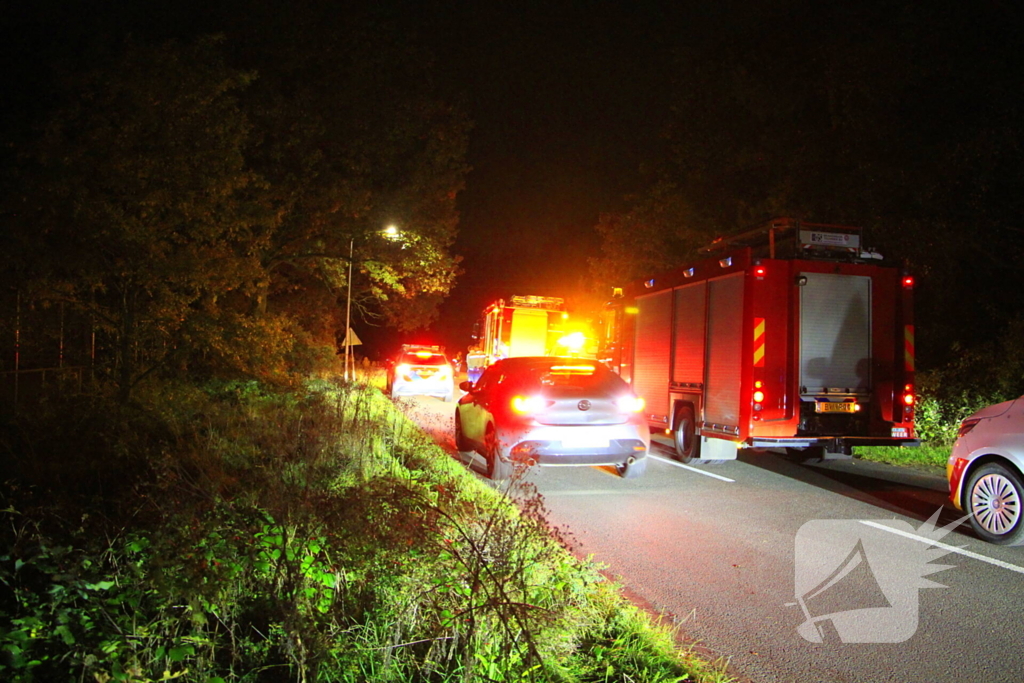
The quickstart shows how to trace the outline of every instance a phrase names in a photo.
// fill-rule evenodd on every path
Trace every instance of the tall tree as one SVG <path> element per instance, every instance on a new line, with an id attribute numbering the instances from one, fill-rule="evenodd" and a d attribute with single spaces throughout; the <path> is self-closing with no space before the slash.
<path id="1" fill-rule="evenodd" d="M 256 3 L 239 16 L 237 62 L 260 71 L 260 79 L 247 95 L 248 109 L 262 134 L 252 154 L 253 167 L 270 183 L 264 200 L 276 219 L 257 253 L 267 273 L 258 307 L 264 311 L 288 305 L 296 315 L 325 317 L 323 309 L 303 308 L 301 303 L 340 306 L 339 294 L 347 292 L 350 249 L 355 255 L 353 298 L 356 313 L 377 316 L 398 327 L 413 328 L 428 323 L 436 313 L 436 306 L 454 283 L 458 260 L 449 253 L 457 225 L 455 199 L 464 184 L 468 122 L 459 110 L 440 97 L 432 80 L 430 59 L 371 14 L 350 13 L 339 23 L 335 7 L 320 3 L 303 3 L 283 17 L 277 7 Z M 321 294 L 302 299 L 287 296 L 301 283 L 302 289 L 320 288 Z M 389 225 L 395 225 L 399 233 L 388 240 L 381 233 Z"/>
<path id="2" fill-rule="evenodd" d="M 258 278 L 258 262 L 249 256 L 260 216 L 246 197 L 258 182 L 243 158 L 251 127 L 238 105 L 237 94 L 251 82 L 251 76 L 225 66 L 214 38 L 183 45 L 142 46 L 131 42 L 110 62 L 69 80 L 67 104 L 47 119 L 41 138 L 25 153 L 17 190 L 7 197 L 12 243 L 22 265 L 22 284 L 38 302 L 62 302 L 88 316 L 113 349 L 112 379 L 123 402 L 141 379 L 192 345 L 183 342 L 205 329 L 219 297 L 245 288 Z"/>

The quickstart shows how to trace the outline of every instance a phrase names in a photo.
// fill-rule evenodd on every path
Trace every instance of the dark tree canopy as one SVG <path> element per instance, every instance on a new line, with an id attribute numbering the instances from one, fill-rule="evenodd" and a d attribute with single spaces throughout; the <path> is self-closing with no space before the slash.
<path id="1" fill-rule="evenodd" d="M 429 324 L 458 274 L 457 258 L 450 253 L 457 225 L 456 196 L 463 187 L 468 120 L 432 83 L 430 59 L 371 16 L 353 16 L 350 24 L 327 23 L 315 2 L 284 14 L 258 3 L 213 24 L 225 30 L 214 37 L 163 39 L 119 36 L 114 23 L 105 42 L 78 65 L 64 59 L 55 78 L 37 87 L 51 96 L 37 104 L 37 118 L 5 122 L 5 152 L 17 162 L 5 164 L 3 276 L 33 307 L 62 306 L 99 336 L 103 362 L 124 401 L 148 373 L 182 367 L 272 376 L 305 368 L 315 355 L 332 356 L 344 333 L 349 288 L 354 316 L 407 329 Z"/>

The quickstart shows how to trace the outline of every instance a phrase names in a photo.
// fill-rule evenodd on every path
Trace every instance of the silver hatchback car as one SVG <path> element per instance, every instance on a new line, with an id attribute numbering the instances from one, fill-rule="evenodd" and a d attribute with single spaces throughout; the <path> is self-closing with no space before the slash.
<path id="1" fill-rule="evenodd" d="M 649 427 L 642 415 L 643 403 L 620 377 L 597 361 L 551 357 L 516 357 L 499 361 L 488 367 L 476 383 L 464 382 L 460 386 L 466 393 L 457 404 L 455 418 L 455 438 L 459 452 L 482 454 L 487 475 L 494 479 L 507 479 L 516 463 L 530 466 L 583 465 L 614 465 L 622 477 L 639 477 L 645 471 L 650 443 Z"/>
<path id="2" fill-rule="evenodd" d="M 957 508 L 970 514 L 971 525 L 981 538 L 992 543 L 1006 545 L 1024 545 L 1024 522 L 1022 518 L 1022 503 L 1024 499 L 1024 396 L 1014 400 L 987 407 L 973 414 L 961 423 L 958 436 L 947 464 L 947 476 L 950 488 L 950 500 Z"/>

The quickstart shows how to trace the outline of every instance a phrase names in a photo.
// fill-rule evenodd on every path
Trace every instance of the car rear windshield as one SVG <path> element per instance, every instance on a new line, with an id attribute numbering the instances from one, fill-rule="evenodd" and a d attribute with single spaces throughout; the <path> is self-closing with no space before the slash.
<path id="1" fill-rule="evenodd" d="M 444 365 L 448 362 L 443 354 L 429 351 L 411 351 L 403 354 L 400 362 L 413 365 Z"/>
<path id="2" fill-rule="evenodd" d="M 536 387 L 574 387 L 582 389 L 607 389 L 622 383 L 621 379 L 601 364 L 596 362 L 592 364 L 568 363 L 548 363 L 529 366 L 525 371 L 523 379 L 524 383 Z"/>

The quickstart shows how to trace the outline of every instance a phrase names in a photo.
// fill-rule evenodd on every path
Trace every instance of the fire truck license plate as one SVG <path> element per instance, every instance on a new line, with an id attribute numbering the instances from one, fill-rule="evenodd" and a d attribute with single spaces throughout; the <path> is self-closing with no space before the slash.
<path id="1" fill-rule="evenodd" d="M 833 412 L 846 413 L 854 413 L 856 404 L 852 402 L 834 402 L 820 401 L 816 403 L 816 411 L 819 413 L 829 413 Z"/>

